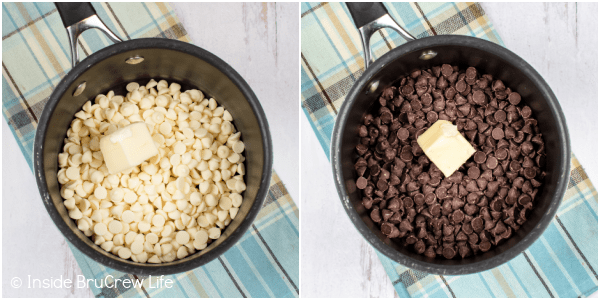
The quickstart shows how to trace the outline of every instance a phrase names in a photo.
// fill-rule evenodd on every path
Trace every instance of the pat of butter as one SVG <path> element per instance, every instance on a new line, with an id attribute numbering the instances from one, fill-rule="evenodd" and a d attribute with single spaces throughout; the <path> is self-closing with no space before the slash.
<path id="1" fill-rule="evenodd" d="M 115 174 L 139 165 L 150 158 L 158 154 L 158 150 L 151 136 L 146 124 L 142 122 L 138 122 L 129 125 L 116 131 L 109 135 L 103 137 L 100 141 L 100 149 L 107 167 L 110 174 Z"/>
<path id="2" fill-rule="evenodd" d="M 445 120 L 438 120 L 428 129 L 424 133 L 418 137 L 417 142 L 427 156 L 442 172 L 446 177 L 450 176 L 476 152 L 469 142 L 458 132 L 457 127 L 450 122 Z"/>

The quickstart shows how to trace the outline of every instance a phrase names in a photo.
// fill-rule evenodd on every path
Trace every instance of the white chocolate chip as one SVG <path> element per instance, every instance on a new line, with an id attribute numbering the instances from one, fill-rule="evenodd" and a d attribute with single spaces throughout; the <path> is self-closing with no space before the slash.
<path id="1" fill-rule="evenodd" d="M 113 91 L 85 103 L 70 124 L 62 153 L 58 154 L 60 193 L 70 217 L 75 220 L 78 228 L 104 250 L 123 258 L 142 263 L 161 263 L 183 258 L 207 247 L 211 240 L 218 239 L 224 229 L 238 213 L 243 198 L 239 193 L 245 191 L 244 144 L 235 128 L 231 114 L 213 99 L 205 99 L 203 93 L 197 90 L 181 91 L 180 84 L 151 80 L 145 86 L 135 82 L 128 83 L 126 96 L 115 95 Z M 100 139 L 131 123 L 145 122 L 158 153 L 140 165 L 116 174 L 110 174 L 100 149 Z"/>
<path id="2" fill-rule="evenodd" d="M 181 246 L 177 251 L 177 257 L 178 259 L 182 259 L 186 257 L 188 254 L 187 248 L 185 246 Z"/>
<path id="3" fill-rule="evenodd" d="M 102 223 L 97 223 L 94 227 L 94 231 L 97 235 L 101 236 L 105 235 L 108 231 L 106 224 Z"/>
<path id="4" fill-rule="evenodd" d="M 120 233 L 123 229 L 123 226 L 121 222 L 116 220 L 113 220 L 108 224 L 108 228 L 111 233 L 116 234 Z"/>
<path id="5" fill-rule="evenodd" d="M 139 254 L 143 252 L 144 248 L 143 242 L 137 241 L 136 241 L 131 244 L 131 253 L 135 254 Z"/>
<path id="6" fill-rule="evenodd" d="M 118 256 L 123 259 L 127 259 L 130 258 L 132 253 L 130 249 L 128 248 L 124 247 L 118 250 Z"/>
<path id="7" fill-rule="evenodd" d="M 189 234 L 185 231 L 179 231 L 176 235 L 176 241 L 180 244 L 184 244 L 188 243 L 190 238 Z"/>
<path id="8" fill-rule="evenodd" d="M 215 240 L 219 238 L 221 234 L 221 230 L 219 228 L 213 227 L 208 230 L 208 234 L 211 239 Z"/>
<path id="9" fill-rule="evenodd" d="M 161 263 L 160 259 L 157 255 L 153 255 L 149 260 L 148 258 L 148 262 L 151 263 Z"/>
<path id="10" fill-rule="evenodd" d="M 163 227 L 165 223 L 165 219 L 162 215 L 158 214 L 152 218 L 152 224 L 155 226 L 159 227 Z"/>

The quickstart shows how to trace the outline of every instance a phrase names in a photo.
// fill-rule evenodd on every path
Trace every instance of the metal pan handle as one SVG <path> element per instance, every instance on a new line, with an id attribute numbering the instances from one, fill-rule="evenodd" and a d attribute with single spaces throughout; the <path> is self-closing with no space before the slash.
<path id="1" fill-rule="evenodd" d="M 123 41 L 115 34 L 99 19 L 93 6 L 89 3 L 67 2 L 55 2 L 57 9 L 68 34 L 71 52 L 71 59 L 72 67 L 75 67 L 79 62 L 79 57 L 77 47 L 78 37 L 85 31 L 92 28 L 100 29 L 109 39 L 115 43 Z"/>
<path id="2" fill-rule="evenodd" d="M 368 68 L 372 61 L 372 55 L 370 47 L 370 39 L 373 33 L 382 28 L 389 28 L 395 31 L 408 41 L 416 40 L 413 36 L 396 22 L 392 18 L 383 4 L 378 2 L 348 2 L 346 3 L 356 27 L 359 31 L 361 37 L 365 59 L 365 69 Z"/>

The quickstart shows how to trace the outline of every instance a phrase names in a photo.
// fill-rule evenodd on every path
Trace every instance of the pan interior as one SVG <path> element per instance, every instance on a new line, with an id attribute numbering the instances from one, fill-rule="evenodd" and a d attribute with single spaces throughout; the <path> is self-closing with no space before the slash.
<path id="1" fill-rule="evenodd" d="M 263 200 L 257 198 L 263 179 L 263 173 L 271 170 L 265 170 L 265 151 L 269 146 L 265 145 L 259 119 L 246 94 L 225 72 L 235 72 L 228 66 L 230 70 L 220 71 L 209 58 L 203 58 L 181 51 L 149 46 L 141 49 L 134 49 L 114 54 L 88 67 L 64 92 L 50 116 L 43 145 L 43 156 L 44 172 L 49 195 L 56 209 L 66 224 L 77 237 L 100 255 L 111 259 L 107 262 L 116 260 L 123 264 L 157 268 L 187 263 L 201 256 L 205 256 L 223 243 L 232 235 L 241 236 L 245 230 L 239 227 L 251 211 L 257 211 L 254 202 Z M 247 185 L 243 201 L 237 216 L 223 232 L 220 238 L 212 243 L 207 248 L 181 260 L 156 265 L 135 263 L 129 260 L 124 260 L 103 250 L 96 245 L 78 229 L 76 223 L 69 217 L 60 194 L 60 188 L 57 178 L 57 154 L 62 151 L 66 134 L 75 113 L 81 109 L 84 103 L 90 100 L 94 103 L 95 96 L 113 90 L 116 95 L 126 95 L 125 87 L 127 83 L 134 81 L 145 85 L 150 79 L 160 80 L 165 78 L 169 83 L 176 82 L 182 85 L 182 91 L 192 88 L 200 89 L 207 98 L 213 97 L 216 101 L 231 113 L 236 129 L 242 133 L 241 139 L 245 143 L 246 169 L 245 181 Z M 135 56 L 144 56 L 144 62 L 134 65 L 124 63 L 127 59 Z M 81 96 L 73 97 L 73 92 L 78 85 L 85 80 L 86 88 Z M 63 234 L 71 235 L 63 230 Z"/>
<path id="2" fill-rule="evenodd" d="M 569 155 L 565 145 L 568 141 L 562 133 L 567 130 L 560 127 L 560 109 L 551 100 L 554 96 L 544 83 L 532 78 L 533 68 L 521 60 L 511 61 L 499 55 L 465 44 L 415 47 L 393 59 L 393 53 L 387 53 L 389 61 L 369 78 L 362 78 L 357 82 L 355 98 L 345 100 L 350 101 L 345 122 L 340 129 L 339 161 L 341 166 L 341 187 L 348 196 L 343 199 L 344 205 L 353 207 L 359 215 L 348 212 L 354 223 L 363 222 L 367 226 L 355 225 L 364 236 L 381 251 L 391 258 L 407 266 L 434 273 L 465 274 L 481 270 L 485 265 L 503 262 L 508 250 L 519 244 L 524 245 L 528 240 L 537 238 L 545 228 L 540 229 L 538 225 L 543 218 L 548 219 L 547 213 L 563 196 L 556 194 L 566 175 L 563 167 Z M 522 103 L 531 107 L 534 117 L 538 119 L 540 131 L 546 144 L 547 164 L 546 169 L 547 175 L 538 194 L 534 208 L 525 224 L 510 238 L 488 252 L 460 260 L 433 259 L 417 254 L 413 251 L 393 242 L 381 233 L 377 225 L 370 218 L 369 213 L 362 205 L 360 192 L 356 187 L 356 175 L 353 165 L 357 157 L 355 146 L 359 143 L 358 130 L 364 115 L 371 110 L 372 104 L 376 102 L 383 89 L 392 85 L 398 86 L 398 79 L 409 74 L 413 71 L 438 66 L 446 63 L 459 66 L 462 71 L 471 66 L 476 67 L 480 74 L 490 74 L 504 82 L 506 86 L 522 95 Z M 418 59 L 425 49 L 437 52 L 437 56 L 429 60 Z M 368 91 L 369 83 L 379 80 L 379 86 L 373 94 Z M 568 171 L 568 160 L 566 164 Z"/>

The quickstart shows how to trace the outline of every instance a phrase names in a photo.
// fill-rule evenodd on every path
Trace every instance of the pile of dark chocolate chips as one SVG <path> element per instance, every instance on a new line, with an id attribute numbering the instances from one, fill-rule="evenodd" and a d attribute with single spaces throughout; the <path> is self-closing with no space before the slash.
<path id="1" fill-rule="evenodd" d="M 412 247 L 416 253 L 432 258 L 439 256 L 447 259 L 462 258 L 488 251 L 512 235 L 525 221 L 534 204 L 545 174 L 545 152 L 543 139 L 530 107 L 520 104 L 521 96 L 488 74 L 481 75 L 473 66 L 464 71 L 455 66 L 445 64 L 440 67 L 416 71 L 408 76 L 399 79 L 400 86 L 385 89 L 371 112 L 366 115 L 359 129 L 360 143 L 355 147 L 359 157 L 354 165 L 357 175 L 356 185 L 362 194 L 362 203 L 383 234 L 404 247 Z M 451 121 L 477 151 L 460 169 L 447 178 L 427 157 L 417 143 L 417 137 L 439 119 Z"/>

